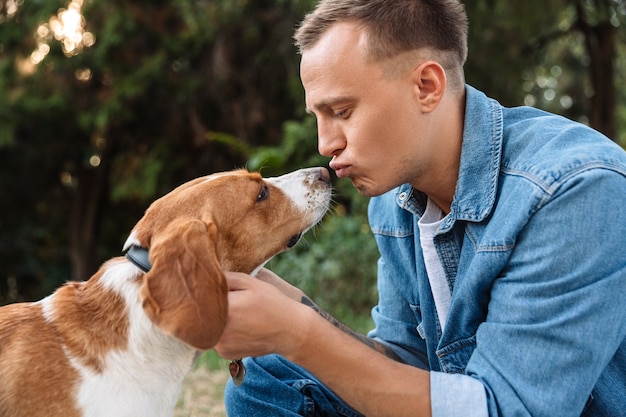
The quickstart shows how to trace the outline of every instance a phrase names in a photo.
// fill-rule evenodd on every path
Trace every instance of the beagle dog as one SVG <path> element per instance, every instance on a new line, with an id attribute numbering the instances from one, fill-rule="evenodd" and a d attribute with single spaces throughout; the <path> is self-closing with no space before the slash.
<path id="1" fill-rule="evenodd" d="M 264 180 L 260 174 L 240 170 L 216 174 L 190 181 L 154 202 L 133 229 L 124 246 L 127 256 L 108 260 L 88 281 L 67 283 L 51 295 L 37 302 L 12 304 L 0 308 L 0 417 L 79 417 L 144 417 L 171 416 L 184 379 L 199 351 L 210 349 L 220 338 L 227 316 L 227 286 L 223 270 L 253 273 L 275 255 L 292 247 L 304 232 L 321 220 L 328 208 L 331 197 L 330 175 L 326 168 L 311 168 Z"/>

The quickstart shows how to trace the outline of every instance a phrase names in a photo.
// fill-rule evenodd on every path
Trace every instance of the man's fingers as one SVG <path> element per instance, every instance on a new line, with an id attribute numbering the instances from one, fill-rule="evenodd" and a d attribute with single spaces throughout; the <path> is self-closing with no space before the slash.
<path id="1" fill-rule="evenodd" d="M 302 298 L 303 294 L 301 290 L 287 282 L 273 272 L 267 269 L 263 268 L 257 273 L 257 278 L 260 280 L 268 283 L 279 289 L 282 293 L 286 295 L 290 298 L 294 300 L 298 301 Z"/>
<path id="2" fill-rule="evenodd" d="M 262 281 L 275 285 L 276 282 L 283 281 L 278 275 L 271 271 L 265 268 L 263 268 L 257 273 L 256 278 Z"/>
<path id="3" fill-rule="evenodd" d="M 228 285 L 229 291 L 233 291 L 242 290 L 248 288 L 251 280 L 253 279 L 251 276 L 244 273 L 236 272 L 231 272 L 228 271 L 224 272 Z"/>

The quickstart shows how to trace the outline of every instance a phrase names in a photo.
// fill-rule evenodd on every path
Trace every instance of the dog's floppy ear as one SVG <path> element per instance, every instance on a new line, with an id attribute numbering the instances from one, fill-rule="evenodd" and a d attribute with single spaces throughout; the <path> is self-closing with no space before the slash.
<path id="1" fill-rule="evenodd" d="M 224 274 L 220 267 L 215 250 L 217 227 L 212 223 L 206 224 L 198 220 L 185 219 L 172 222 L 166 229 L 153 236 L 149 251 L 152 268 L 145 276 L 141 291 L 142 305 L 149 318 L 163 331 L 198 349 L 206 350 L 214 346 L 220 338 L 226 322 L 228 289 Z"/>

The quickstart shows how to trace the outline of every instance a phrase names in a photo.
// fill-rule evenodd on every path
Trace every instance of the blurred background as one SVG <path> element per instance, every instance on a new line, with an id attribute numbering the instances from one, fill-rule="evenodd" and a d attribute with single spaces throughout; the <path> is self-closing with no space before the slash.
<path id="1" fill-rule="evenodd" d="M 303 0 L 0 0 L 0 304 L 41 298 L 67 279 L 88 279 L 105 259 L 120 255 L 124 240 L 149 203 L 186 180 L 213 172 L 245 167 L 270 176 L 311 165 L 326 165 L 328 161 L 317 154 L 315 120 L 304 112 L 304 98 L 298 72 L 299 59 L 292 41 L 293 29 L 315 2 Z M 509 106 L 530 105 L 558 113 L 596 128 L 620 144 L 626 144 L 626 7 L 623 0 L 474 0 L 465 4 L 470 18 L 470 54 L 466 69 L 467 82 Z M 335 181 L 336 193 L 334 211 L 292 251 L 278 257 L 268 266 L 309 293 L 316 302 L 358 330 L 367 331 L 369 310 L 376 302 L 375 272 L 378 255 L 366 221 L 367 200 L 357 195 L 348 181 Z"/>

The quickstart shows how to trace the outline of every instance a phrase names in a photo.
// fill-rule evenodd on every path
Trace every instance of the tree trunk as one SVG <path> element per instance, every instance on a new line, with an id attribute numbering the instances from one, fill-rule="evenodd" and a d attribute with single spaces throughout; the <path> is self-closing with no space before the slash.
<path id="1" fill-rule="evenodd" d="M 593 26 L 587 22 L 582 6 L 578 4 L 578 25 L 585 37 L 585 44 L 590 60 L 590 75 L 593 92 L 590 105 L 589 123 L 591 127 L 601 132 L 613 140 L 617 140 L 616 115 L 616 98 L 614 81 L 615 75 L 615 66 L 614 59 L 616 52 L 616 29 L 607 21 L 601 21 Z"/>
<path id="2" fill-rule="evenodd" d="M 100 165 L 96 167 L 88 167 L 80 170 L 78 175 L 78 182 L 70 214 L 70 256 L 72 267 L 72 280 L 83 280 L 89 278 L 97 269 L 97 245 L 103 211 L 107 199 L 109 184 L 109 157 L 102 156 Z"/>

